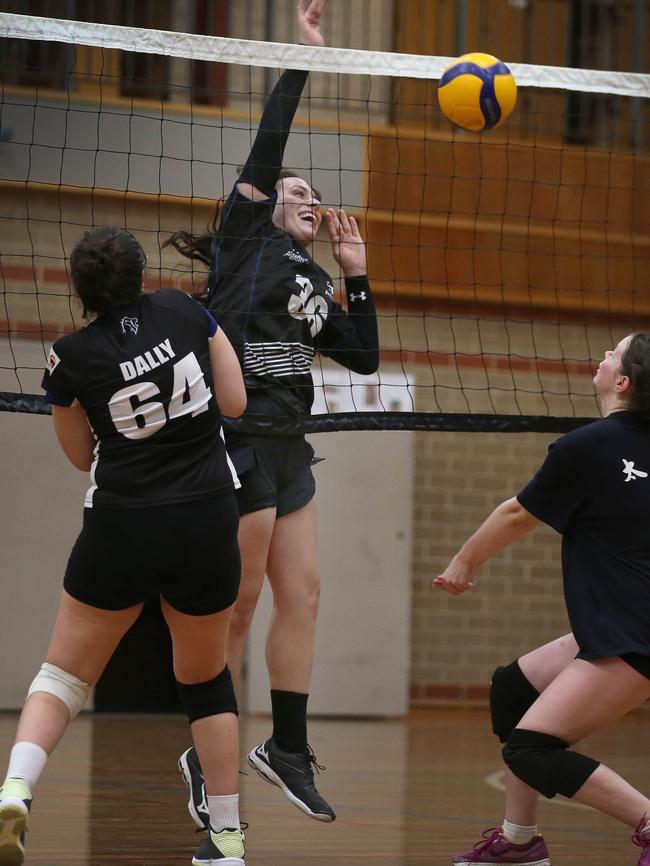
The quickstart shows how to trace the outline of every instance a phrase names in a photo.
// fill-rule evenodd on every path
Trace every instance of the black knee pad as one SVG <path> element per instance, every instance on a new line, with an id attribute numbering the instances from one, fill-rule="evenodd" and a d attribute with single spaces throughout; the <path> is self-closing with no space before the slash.
<path id="1" fill-rule="evenodd" d="M 222 672 L 210 681 L 193 684 L 185 684 L 177 681 L 177 688 L 182 703 L 190 722 L 213 715 L 228 713 L 238 714 L 237 703 L 230 671 L 227 665 Z"/>
<path id="2" fill-rule="evenodd" d="M 497 667 L 491 678 L 489 698 L 493 732 L 504 744 L 512 731 L 530 707 L 539 698 L 539 692 L 535 689 L 522 672 L 517 660 L 508 665 Z"/>
<path id="3" fill-rule="evenodd" d="M 502 751 L 503 759 L 511 771 L 521 780 L 550 799 L 559 794 L 571 798 L 578 791 L 599 765 L 597 761 L 579 753 L 567 751 L 570 744 L 559 738 L 539 732 L 516 728 L 512 731 Z"/>

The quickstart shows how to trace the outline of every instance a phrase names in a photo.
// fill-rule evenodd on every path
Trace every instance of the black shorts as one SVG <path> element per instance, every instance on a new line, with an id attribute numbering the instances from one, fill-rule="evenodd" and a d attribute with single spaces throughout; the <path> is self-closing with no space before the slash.
<path id="1" fill-rule="evenodd" d="M 237 537 L 239 515 L 234 492 L 216 497 L 178 504 L 134 509 L 85 509 L 82 529 L 71 552 L 64 578 L 64 588 L 76 600 L 104 610 L 124 610 L 159 594 L 177 611 L 194 616 L 209 615 L 228 608 L 236 600 L 240 578 L 240 559 Z"/>
<path id="2" fill-rule="evenodd" d="M 631 652 L 620 655 L 620 658 L 642 675 L 649 679 L 650 679 L 650 656 L 644 655 L 637 653 Z"/>
<path id="3" fill-rule="evenodd" d="M 273 506 L 278 518 L 300 509 L 312 499 L 315 493 L 315 481 L 310 467 L 314 459 L 314 452 L 303 436 L 281 437 L 255 436 L 231 434 L 226 439 L 228 452 L 234 464 L 241 483 L 241 489 L 236 492 L 241 516 Z"/>

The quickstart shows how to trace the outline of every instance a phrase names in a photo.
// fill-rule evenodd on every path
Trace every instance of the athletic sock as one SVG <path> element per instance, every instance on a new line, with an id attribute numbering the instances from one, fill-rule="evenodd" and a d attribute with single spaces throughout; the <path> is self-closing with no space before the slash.
<path id="1" fill-rule="evenodd" d="M 12 748 L 6 778 L 19 778 L 24 780 L 32 792 L 35 787 L 48 759 L 48 755 L 43 748 L 34 743 L 23 741 L 15 744 Z"/>
<path id="2" fill-rule="evenodd" d="M 640 830 L 639 833 L 640 836 L 650 836 L 650 819 L 648 819 Z"/>
<path id="3" fill-rule="evenodd" d="M 308 694 L 272 689 L 271 694 L 273 721 L 273 739 L 278 748 L 284 751 L 297 753 L 307 751 L 307 708 Z"/>
<path id="4" fill-rule="evenodd" d="M 239 829 L 240 827 L 238 803 L 239 805 L 239 794 L 231 795 L 207 795 L 207 801 L 210 818 L 210 825 L 212 830 L 216 833 L 220 832 L 225 829 Z"/>
<path id="5" fill-rule="evenodd" d="M 509 822 L 507 819 L 504 819 L 502 826 L 503 835 L 512 843 L 518 845 L 522 845 L 531 841 L 534 836 L 538 835 L 538 829 L 537 825 L 521 825 Z"/>

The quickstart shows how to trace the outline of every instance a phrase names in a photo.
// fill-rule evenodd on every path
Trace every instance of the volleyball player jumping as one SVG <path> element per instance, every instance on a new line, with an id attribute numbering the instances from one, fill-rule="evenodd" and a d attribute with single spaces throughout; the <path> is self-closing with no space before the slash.
<path id="1" fill-rule="evenodd" d="M 316 351 L 363 375 L 377 371 L 378 343 L 375 308 L 368 282 L 365 247 L 354 217 L 330 208 L 325 217 L 334 258 L 344 273 L 348 312 L 333 300 L 334 288 L 330 276 L 314 262 L 310 250 L 321 223 L 320 194 L 305 180 L 281 169 L 286 142 L 308 73 L 292 70 L 283 73 L 267 101 L 249 157 L 222 211 L 217 231 L 201 236 L 178 232 L 168 241 L 182 254 L 202 261 L 210 268 L 207 305 L 225 329 L 242 365 L 248 398 L 246 417 L 255 415 L 299 418 L 309 415 L 313 399 L 312 363 Z M 242 559 L 242 581 L 231 624 L 227 658 L 237 683 L 245 641 L 266 573 L 273 593 L 273 613 L 266 645 L 266 660 L 270 678 L 273 725 L 272 736 L 249 753 L 248 761 L 263 777 L 280 788 L 294 805 L 318 821 L 333 822 L 336 813 L 315 788 L 313 773 L 315 759 L 307 743 L 307 711 L 320 583 L 316 552 L 315 483 L 310 466 L 314 451 L 302 435 L 253 435 L 227 432 L 227 447 L 243 484 L 238 494 L 240 513 L 239 541 Z M 308 46 L 324 45 L 319 24 L 326 0 L 297 0 L 298 41 Z M 188 808 L 199 828 L 208 820 L 202 804 L 202 777 L 193 748 L 181 755 L 180 766 L 191 792 Z"/>

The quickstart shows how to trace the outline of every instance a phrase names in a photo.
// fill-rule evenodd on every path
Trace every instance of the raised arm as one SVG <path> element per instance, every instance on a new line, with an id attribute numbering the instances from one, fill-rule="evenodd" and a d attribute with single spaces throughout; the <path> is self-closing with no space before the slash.
<path id="1" fill-rule="evenodd" d="M 327 325 L 316 341 L 320 352 L 350 370 L 365 375 L 375 373 L 379 365 L 379 348 L 376 312 L 367 274 L 366 251 L 356 220 L 342 209 L 329 208 L 326 215 L 327 224 L 333 255 L 344 274 L 348 313 L 337 305 L 328 318 Z"/>
<path id="2" fill-rule="evenodd" d="M 291 127 L 308 74 L 306 71 L 287 70 L 282 75 L 268 98 L 251 152 L 242 170 L 237 188 L 241 194 L 253 200 L 260 201 L 268 198 L 273 194 L 282 166 L 286 144 Z M 325 43 L 320 30 L 320 19 L 327 0 L 297 0 L 297 21 L 299 41 L 305 45 L 321 46 Z"/>

